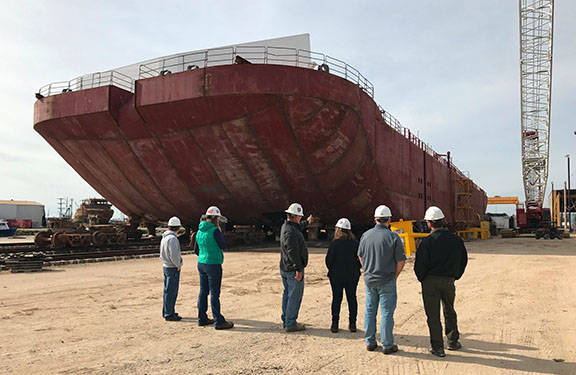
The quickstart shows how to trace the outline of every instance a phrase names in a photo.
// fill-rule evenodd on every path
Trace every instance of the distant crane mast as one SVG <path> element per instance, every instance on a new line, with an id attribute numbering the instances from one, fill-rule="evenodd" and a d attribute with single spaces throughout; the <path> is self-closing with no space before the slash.
<path id="1" fill-rule="evenodd" d="M 546 188 L 548 173 L 551 96 L 554 0 L 519 0 L 520 26 L 521 111 L 522 159 L 524 188 L 526 197 L 526 207 L 533 206 L 542 206 Z"/>

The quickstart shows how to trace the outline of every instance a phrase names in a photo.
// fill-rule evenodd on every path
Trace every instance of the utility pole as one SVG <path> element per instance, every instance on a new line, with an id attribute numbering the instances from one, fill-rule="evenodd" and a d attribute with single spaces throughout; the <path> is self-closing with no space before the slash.
<path id="1" fill-rule="evenodd" d="M 567 163 L 567 173 L 568 189 L 567 193 L 568 197 L 567 196 L 568 203 L 568 207 L 567 211 L 569 216 L 570 216 L 568 219 L 569 231 L 572 232 L 571 222 L 572 202 L 571 196 L 570 175 L 570 155 L 566 153 Z"/>
<path id="2" fill-rule="evenodd" d="M 565 231 L 567 228 L 566 216 L 567 208 L 566 188 L 566 182 L 564 182 L 564 222 L 563 226 Z"/>
<path id="3" fill-rule="evenodd" d="M 552 182 L 551 182 L 551 221 L 555 223 L 554 226 L 557 226 L 557 219 L 556 217 L 555 202 L 554 183 Z"/>
<path id="4" fill-rule="evenodd" d="M 59 218 L 62 218 L 63 216 L 64 202 L 64 198 L 57 198 L 58 202 L 58 209 L 59 215 L 58 213 Z"/>

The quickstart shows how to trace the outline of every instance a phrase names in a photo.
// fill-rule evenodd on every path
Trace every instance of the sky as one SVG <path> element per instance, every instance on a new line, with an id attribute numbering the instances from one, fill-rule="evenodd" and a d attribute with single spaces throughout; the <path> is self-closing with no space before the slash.
<path id="1" fill-rule="evenodd" d="M 518 1 L 514 0 L 310 1 L 145 1 L 48 1 L 2 0 L 0 16 L 0 109 L 0 199 L 34 200 L 45 204 L 48 215 L 57 215 L 57 197 L 68 197 L 78 200 L 99 195 L 33 130 L 34 92 L 47 83 L 68 80 L 87 73 L 106 70 L 170 54 L 304 33 L 310 33 L 312 51 L 321 52 L 344 61 L 358 69 L 375 86 L 375 100 L 439 153 L 450 151 L 459 170 L 469 172 L 474 181 L 490 195 L 517 196 L 524 200 L 521 165 Z M 576 165 L 575 105 L 576 83 L 576 1 L 558 0 L 555 5 L 554 48 L 549 176 L 547 195 L 553 182 L 556 188 L 563 184 L 567 176 L 566 154 L 572 154 L 572 165 Z M 510 206 L 488 206 L 491 212 L 512 211 Z M 571 172 L 572 186 L 576 186 L 576 180 Z"/>

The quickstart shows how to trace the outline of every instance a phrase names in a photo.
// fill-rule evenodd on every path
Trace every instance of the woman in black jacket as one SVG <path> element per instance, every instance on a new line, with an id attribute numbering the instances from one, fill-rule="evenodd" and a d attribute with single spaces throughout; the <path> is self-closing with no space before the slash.
<path id="1" fill-rule="evenodd" d="M 341 305 L 343 297 L 343 292 L 345 289 L 349 310 L 349 330 L 356 333 L 357 304 L 356 291 L 360 275 L 361 265 L 357 255 L 358 247 L 359 244 L 351 230 L 351 225 L 349 219 L 343 218 L 337 222 L 334 236 L 334 240 L 330 245 L 325 260 L 328 271 L 328 275 L 332 290 L 332 319 L 331 332 L 336 333 L 339 329 L 339 318 Z"/>

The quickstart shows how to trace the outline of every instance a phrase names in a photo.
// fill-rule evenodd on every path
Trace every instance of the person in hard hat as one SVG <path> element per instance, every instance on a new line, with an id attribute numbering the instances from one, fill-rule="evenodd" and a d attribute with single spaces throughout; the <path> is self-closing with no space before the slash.
<path id="1" fill-rule="evenodd" d="M 392 232 L 389 228 L 392 214 L 390 209 L 385 204 L 376 208 L 374 215 L 375 226 L 362 235 L 359 246 L 358 255 L 363 265 L 366 296 L 365 327 L 365 339 L 368 351 L 373 351 L 377 349 L 376 334 L 376 317 L 379 304 L 381 311 L 380 336 L 384 354 L 391 354 L 398 351 L 398 347 L 394 342 L 393 330 L 394 322 L 393 318 L 397 300 L 396 281 L 404 266 L 406 258 L 402 241 L 396 233 Z"/>
<path id="2" fill-rule="evenodd" d="M 331 307 L 332 319 L 331 332 L 336 333 L 339 331 L 339 321 L 341 305 L 343 297 L 343 292 L 345 289 L 349 312 L 349 328 L 350 332 L 356 332 L 357 306 L 356 290 L 359 281 L 361 265 L 357 256 L 358 248 L 359 244 L 351 230 L 351 224 L 349 220 L 345 218 L 340 218 L 335 226 L 334 239 L 329 246 L 326 256 L 325 261 L 328 271 L 328 275 L 332 291 L 332 303 Z"/>
<path id="3" fill-rule="evenodd" d="M 177 237 L 176 233 L 179 229 L 181 225 L 179 217 L 171 217 L 168 222 L 168 229 L 162 234 L 162 238 L 160 244 L 160 258 L 163 264 L 164 283 L 163 302 L 163 310 L 162 315 L 166 321 L 178 321 L 182 319 L 175 311 L 175 305 L 177 298 L 179 286 L 180 273 L 183 263 L 181 255 L 181 250 L 180 243 Z"/>
<path id="4" fill-rule="evenodd" d="M 198 299 L 198 325 L 203 326 L 214 324 L 215 329 L 220 330 L 233 328 L 235 324 L 231 321 L 227 321 L 221 313 L 220 296 L 222 277 L 223 249 L 227 247 L 226 242 L 220 229 L 220 211 L 217 206 L 212 206 L 207 209 L 205 221 L 201 221 L 196 236 L 195 247 L 194 251 L 198 256 L 198 269 L 200 281 L 200 289 Z M 211 310 L 214 319 L 210 319 L 207 315 L 208 303 L 208 295 L 210 295 Z"/>
<path id="5" fill-rule="evenodd" d="M 303 215 L 303 209 L 301 205 L 293 202 L 285 212 L 287 217 L 281 228 L 280 239 L 281 252 L 280 271 L 284 288 L 282 298 L 282 313 L 281 318 L 286 332 L 293 332 L 305 330 L 304 324 L 298 323 L 297 320 L 304 290 L 304 269 L 307 265 L 308 261 L 308 252 L 300 225 Z"/>
<path id="6" fill-rule="evenodd" d="M 440 302 L 442 302 L 445 324 L 445 333 L 448 339 L 447 350 L 459 350 L 462 346 L 459 340 L 459 333 L 457 323 L 457 315 L 454 308 L 455 292 L 455 280 L 460 279 L 465 270 L 468 258 L 466 249 L 461 238 L 452 233 L 446 228 L 444 220 L 445 216 L 440 208 L 432 206 L 427 209 L 424 219 L 431 230 L 431 234 L 423 239 L 417 249 L 414 266 L 414 271 L 422 286 L 422 297 L 430 335 L 431 353 L 439 357 L 445 357 L 444 344 L 442 334 L 442 326 L 440 318 Z"/>

